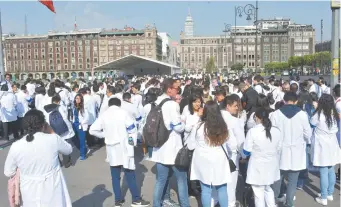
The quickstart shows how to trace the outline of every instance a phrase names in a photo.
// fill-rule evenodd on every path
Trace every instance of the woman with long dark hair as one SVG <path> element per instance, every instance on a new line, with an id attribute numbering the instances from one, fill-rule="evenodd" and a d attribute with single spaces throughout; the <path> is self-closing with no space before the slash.
<path id="1" fill-rule="evenodd" d="M 192 94 L 191 96 L 190 94 L 188 106 L 189 114 L 186 113 L 186 114 L 183 113 L 181 117 L 182 121 L 185 123 L 185 127 L 184 138 L 186 139 L 191 131 L 192 131 L 193 126 L 195 126 L 199 121 L 203 113 L 203 100 L 201 95 L 199 94 Z"/>
<path id="2" fill-rule="evenodd" d="M 86 158 L 87 151 L 86 142 L 86 132 L 88 128 L 88 121 L 89 113 L 84 107 L 84 100 L 82 95 L 78 93 L 75 97 L 74 101 L 73 118 L 73 127 L 79 140 L 80 146 L 79 144 L 80 156 L 80 160 L 85 160 Z"/>
<path id="3" fill-rule="evenodd" d="M 273 127 L 269 117 L 269 113 L 267 109 L 263 108 L 259 108 L 251 118 L 255 120 L 256 125 L 248 131 L 243 148 L 243 155 L 250 156 L 249 165 L 248 163 L 246 183 L 251 184 L 254 194 L 256 207 L 262 207 L 266 206 L 271 207 L 275 207 L 274 192 L 270 186 L 276 181 L 280 179 L 279 158 L 281 148 L 280 137 L 280 132 L 278 128 Z"/>
<path id="4" fill-rule="evenodd" d="M 72 146 L 56 134 L 50 132 L 49 126 L 46 124 L 43 112 L 33 109 L 26 113 L 23 119 L 23 125 L 28 134 L 21 139 L 13 143 L 10 149 L 5 163 L 4 174 L 8 177 L 14 176 L 18 170 L 20 174 L 20 190 L 22 201 L 22 206 L 26 207 L 45 206 L 72 207 L 72 205 L 64 177 L 60 167 L 58 156 L 61 153 L 68 156 L 72 151 Z"/>
<path id="5" fill-rule="evenodd" d="M 336 181 L 334 166 L 340 162 L 340 150 L 337 139 L 336 134 L 338 130 L 337 123 L 339 117 L 335 106 L 334 99 L 331 95 L 327 94 L 322 94 L 318 102 L 318 105 L 310 121 L 311 124 L 315 126 L 314 134 L 312 142 L 311 157 L 313 165 L 319 167 L 320 177 L 320 184 L 321 194 L 316 199 L 317 202 L 323 205 L 327 205 L 327 200 L 332 201 L 333 199 L 334 186 Z"/>
<path id="6" fill-rule="evenodd" d="M 210 207 L 213 187 L 217 190 L 219 199 L 218 198 L 220 206 L 228 207 L 227 183 L 231 181 L 231 176 L 229 162 L 226 156 L 227 149 L 226 145 L 229 136 L 227 126 L 221 114 L 220 109 L 217 103 L 213 101 L 207 101 L 204 107 L 203 114 L 200 122 L 194 127 L 189 136 L 187 144 L 189 150 L 194 150 L 191 167 L 190 180 L 199 180 L 201 185 L 201 199 L 203 207 Z"/>
<path id="7" fill-rule="evenodd" d="M 271 114 L 274 110 L 270 107 L 274 102 L 273 98 L 269 95 L 259 94 L 258 96 L 256 110 L 260 108 L 264 108 L 271 116 Z M 247 122 L 247 131 L 256 125 L 255 120 L 251 117 L 254 117 L 254 113 L 253 112 Z"/>

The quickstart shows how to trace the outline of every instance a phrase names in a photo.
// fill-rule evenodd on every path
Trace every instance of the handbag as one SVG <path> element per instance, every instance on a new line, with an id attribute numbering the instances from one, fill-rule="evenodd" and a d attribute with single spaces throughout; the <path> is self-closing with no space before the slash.
<path id="1" fill-rule="evenodd" d="M 221 147 L 224 152 L 229 163 L 230 168 L 230 172 L 232 173 L 236 171 L 237 169 L 237 168 L 234 162 L 228 157 L 227 153 L 222 145 L 221 146 Z"/>
<path id="2" fill-rule="evenodd" d="M 187 143 L 185 146 L 184 143 L 184 139 L 182 136 L 182 142 L 183 146 L 178 153 L 175 160 L 175 166 L 179 168 L 186 169 L 188 169 L 191 163 L 192 156 L 193 154 L 193 150 L 189 150 L 187 147 Z"/>

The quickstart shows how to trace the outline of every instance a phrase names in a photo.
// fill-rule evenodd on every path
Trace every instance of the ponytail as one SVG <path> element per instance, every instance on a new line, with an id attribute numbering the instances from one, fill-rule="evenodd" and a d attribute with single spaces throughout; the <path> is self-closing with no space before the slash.
<path id="1" fill-rule="evenodd" d="M 271 142 L 272 139 L 271 133 L 270 131 L 272 127 L 272 124 L 269 118 L 269 113 L 266 109 L 262 107 L 263 108 L 259 108 L 255 113 L 255 116 L 261 120 L 266 132 L 266 137 L 270 139 Z"/>
<path id="2" fill-rule="evenodd" d="M 26 137 L 26 141 L 29 142 L 33 141 L 34 139 L 34 135 L 35 133 L 33 128 L 31 127 L 30 126 L 27 130 L 28 133 Z"/>
<path id="3" fill-rule="evenodd" d="M 266 133 L 267 138 L 269 138 L 271 142 L 272 139 L 270 131 L 272 127 L 272 124 L 269 118 L 267 117 L 268 118 L 263 118 L 262 121 L 262 125 L 264 126 Z"/>
<path id="4" fill-rule="evenodd" d="M 26 141 L 28 142 L 32 142 L 34 139 L 34 134 L 38 132 L 42 132 L 45 124 L 45 118 L 43 112 L 40 111 L 35 109 L 32 109 L 26 113 L 24 118 L 23 121 L 23 127 L 26 131 L 27 129 Z"/>

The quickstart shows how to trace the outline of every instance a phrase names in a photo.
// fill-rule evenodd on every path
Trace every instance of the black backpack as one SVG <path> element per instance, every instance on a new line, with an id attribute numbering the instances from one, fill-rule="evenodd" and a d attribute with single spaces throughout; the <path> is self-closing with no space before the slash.
<path id="1" fill-rule="evenodd" d="M 61 114 L 58 109 L 60 107 L 56 107 L 49 115 L 49 121 L 50 125 L 54 132 L 60 136 L 61 136 L 68 132 L 69 131 L 68 127 L 65 122 Z"/>
<path id="2" fill-rule="evenodd" d="M 158 105 L 154 106 L 156 105 L 151 104 L 151 109 L 147 117 L 145 127 L 144 125 L 143 131 L 143 135 L 146 146 L 153 147 L 160 147 L 168 140 L 171 130 L 168 130 L 165 125 L 164 122 L 162 111 L 161 109 L 164 103 L 171 100 L 172 99 L 166 98 Z"/>

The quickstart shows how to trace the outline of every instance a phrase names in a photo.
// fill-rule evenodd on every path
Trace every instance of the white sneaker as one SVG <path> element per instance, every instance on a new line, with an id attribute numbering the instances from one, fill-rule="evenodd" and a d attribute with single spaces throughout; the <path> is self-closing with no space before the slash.
<path id="1" fill-rule="evenodd" d="M 327 196 L 327 200 L 329 201 L 333 201 L 333 195 L 329 195 L 331 196 Z M 321 194 L 320 193 L 316 194 L 319 196 L 317 197 L 321 197 Z"/>
<path id="2" fill-rule="evenodd" d="M 316 197 L 315 199 L 317 203 L 321 204 L 322 205 L 327 206 L 327 199 L 323 199 L 320 197 Z"/>

